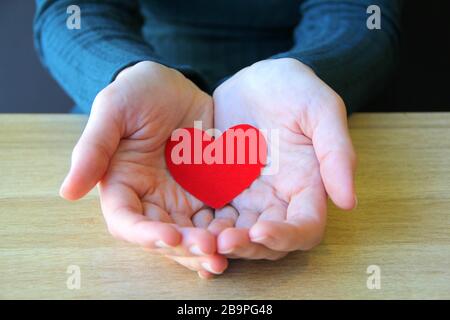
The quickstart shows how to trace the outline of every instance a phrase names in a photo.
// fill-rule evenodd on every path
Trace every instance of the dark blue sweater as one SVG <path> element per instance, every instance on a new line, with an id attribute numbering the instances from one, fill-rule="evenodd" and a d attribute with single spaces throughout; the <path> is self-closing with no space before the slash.
<path id="1" fill-rule="evenodd" d="M 37 8 L 34 26 L 35 42 L 40 58 L 56 79 L 82 110 L 88 114 L 96 94 L 111 82 L 122 69 L 142 60 L 156 61 L 179 70 L 205 90 L 211 92 L 220 81 L 256 61 L 269 58 L 292 57 L 308 65 L 327 83 L 342 96 L 349 110 L 353 111 L 381 93 L 395 65 L 398 48 L 400 9 L 400 0 L 223 0 L 103 0 L 36 0 Z M 366 25 L 368 5 L 377 4 L 382 10 L 381 30 L 369 30 Z M 66 28 L 67 7 L 76 3 L 81 9 L 81 30 Z"/>

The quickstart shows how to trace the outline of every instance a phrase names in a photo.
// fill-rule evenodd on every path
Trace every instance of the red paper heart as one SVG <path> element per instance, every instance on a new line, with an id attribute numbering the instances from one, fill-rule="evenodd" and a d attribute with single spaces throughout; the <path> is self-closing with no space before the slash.
<path id="1" fill-rule="evenodd" d="M 212 208 L 221 208 L 250 186 L 259 175 L 266 162 L 267 154 L 267 146 L 263 135 L 258 129 L 246 124 L 242 124 L 233 127 L 224 132 L 219 138 L 214 139 L 204 131 L 194 128 L 176 129 L 166 144 L 165 154 L 167 167 L 175 181 L 191 194 Z"/>

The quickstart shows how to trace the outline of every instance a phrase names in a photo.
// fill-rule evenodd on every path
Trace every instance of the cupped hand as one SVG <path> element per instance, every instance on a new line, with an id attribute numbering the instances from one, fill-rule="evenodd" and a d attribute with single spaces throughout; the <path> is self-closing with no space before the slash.
<path id="1" fill-rule="evenodd" d="M 356 201 L 353 178 L 355 167 L 355 155 L 348 131 L 345 106 L 342 100 L 335 92 L 316 76 L 312 69 L 293 59 L 283 59 L 262 61 L 242 70 L 219 86 L 214 93 L 214 115 L 215 127 L 222 131 L 239 123 L 248 123 L 260 129 L 266 130 L 269 149 L 269 166 L 276 158 L 274 152 L 278 153 L 278 171 L 270 175 L 262 175 L 246 190 L 231 202 L 229 206 L 216 211 L 216 219 L 210 224 L 209 229 L 218 236 L 218 252 L 233 258 L 264 259 L 278 259 L 295 250 L 309 250 L 320 242 L 325 230 L 327 207 L 327 194 L 338 207 L 349 210 L 355 207 Z"/>
<path id="2" fill-rule="evenodd" d="M 141 62 L 122 71 L 113 82 L 96 96 L 86 128 L 73 151 L 71 168 L 61 188 L 61 194 L 65 199 L 75 200 L 82 197 L 98 183 L 102 209 L 109 231 L 116 237 L 141 246 L 149 250 L 160 253 L 199 273 L 203 277 L 209 277 L 214 273 L 222 273 L 227 266 L 226 258 L 216 253 L 216 237 L 205 229 L 213 218 L 212 210 L 185 191 L 172 179 L 166 167 L 164 156 L 165 143 L 175 128 L 192 127 L 195 121 L 202 121 L 205 128 L 211 127 L 213 123 L 213 113 L 212 98 L 199 89 L 179 72 L 153 62 Z"/>

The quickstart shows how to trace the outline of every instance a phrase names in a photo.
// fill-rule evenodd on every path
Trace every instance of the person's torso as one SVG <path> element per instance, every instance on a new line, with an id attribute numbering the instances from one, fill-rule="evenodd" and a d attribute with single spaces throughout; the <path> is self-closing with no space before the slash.
<path id="1" fill-rule="evenodd" d="M 154 48 L 157 54 L 171 63 L 191 65 L 205 75 L 210 83 L 214 82 L 256 61 L 267 58 L 274 54 L 288 50 L 292 44 L 292 33 L 300 18 L 300 6 L 302 0 L 196 0 L 191 1 L 175 0 L 140 0 L 141 12 L 144 18 L 144 25 L 142 31 L 144 37 Z"/>

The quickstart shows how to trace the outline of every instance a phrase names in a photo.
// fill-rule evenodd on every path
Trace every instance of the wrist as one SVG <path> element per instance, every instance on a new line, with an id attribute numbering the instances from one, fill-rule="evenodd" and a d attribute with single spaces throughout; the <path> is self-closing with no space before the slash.
<path id="1" fill-rule="evenodd" d="M 178 71 L 168 67 L 167 67 L 159 63 L 147 60 L 143 61 L 139 61 L 123 69 L 117 74 L 116 79 L 131 72 L 134 70 L 145 69 L 149 72 L 160 72 L 164 69 L 168 69 L 176 72 Z"/>

